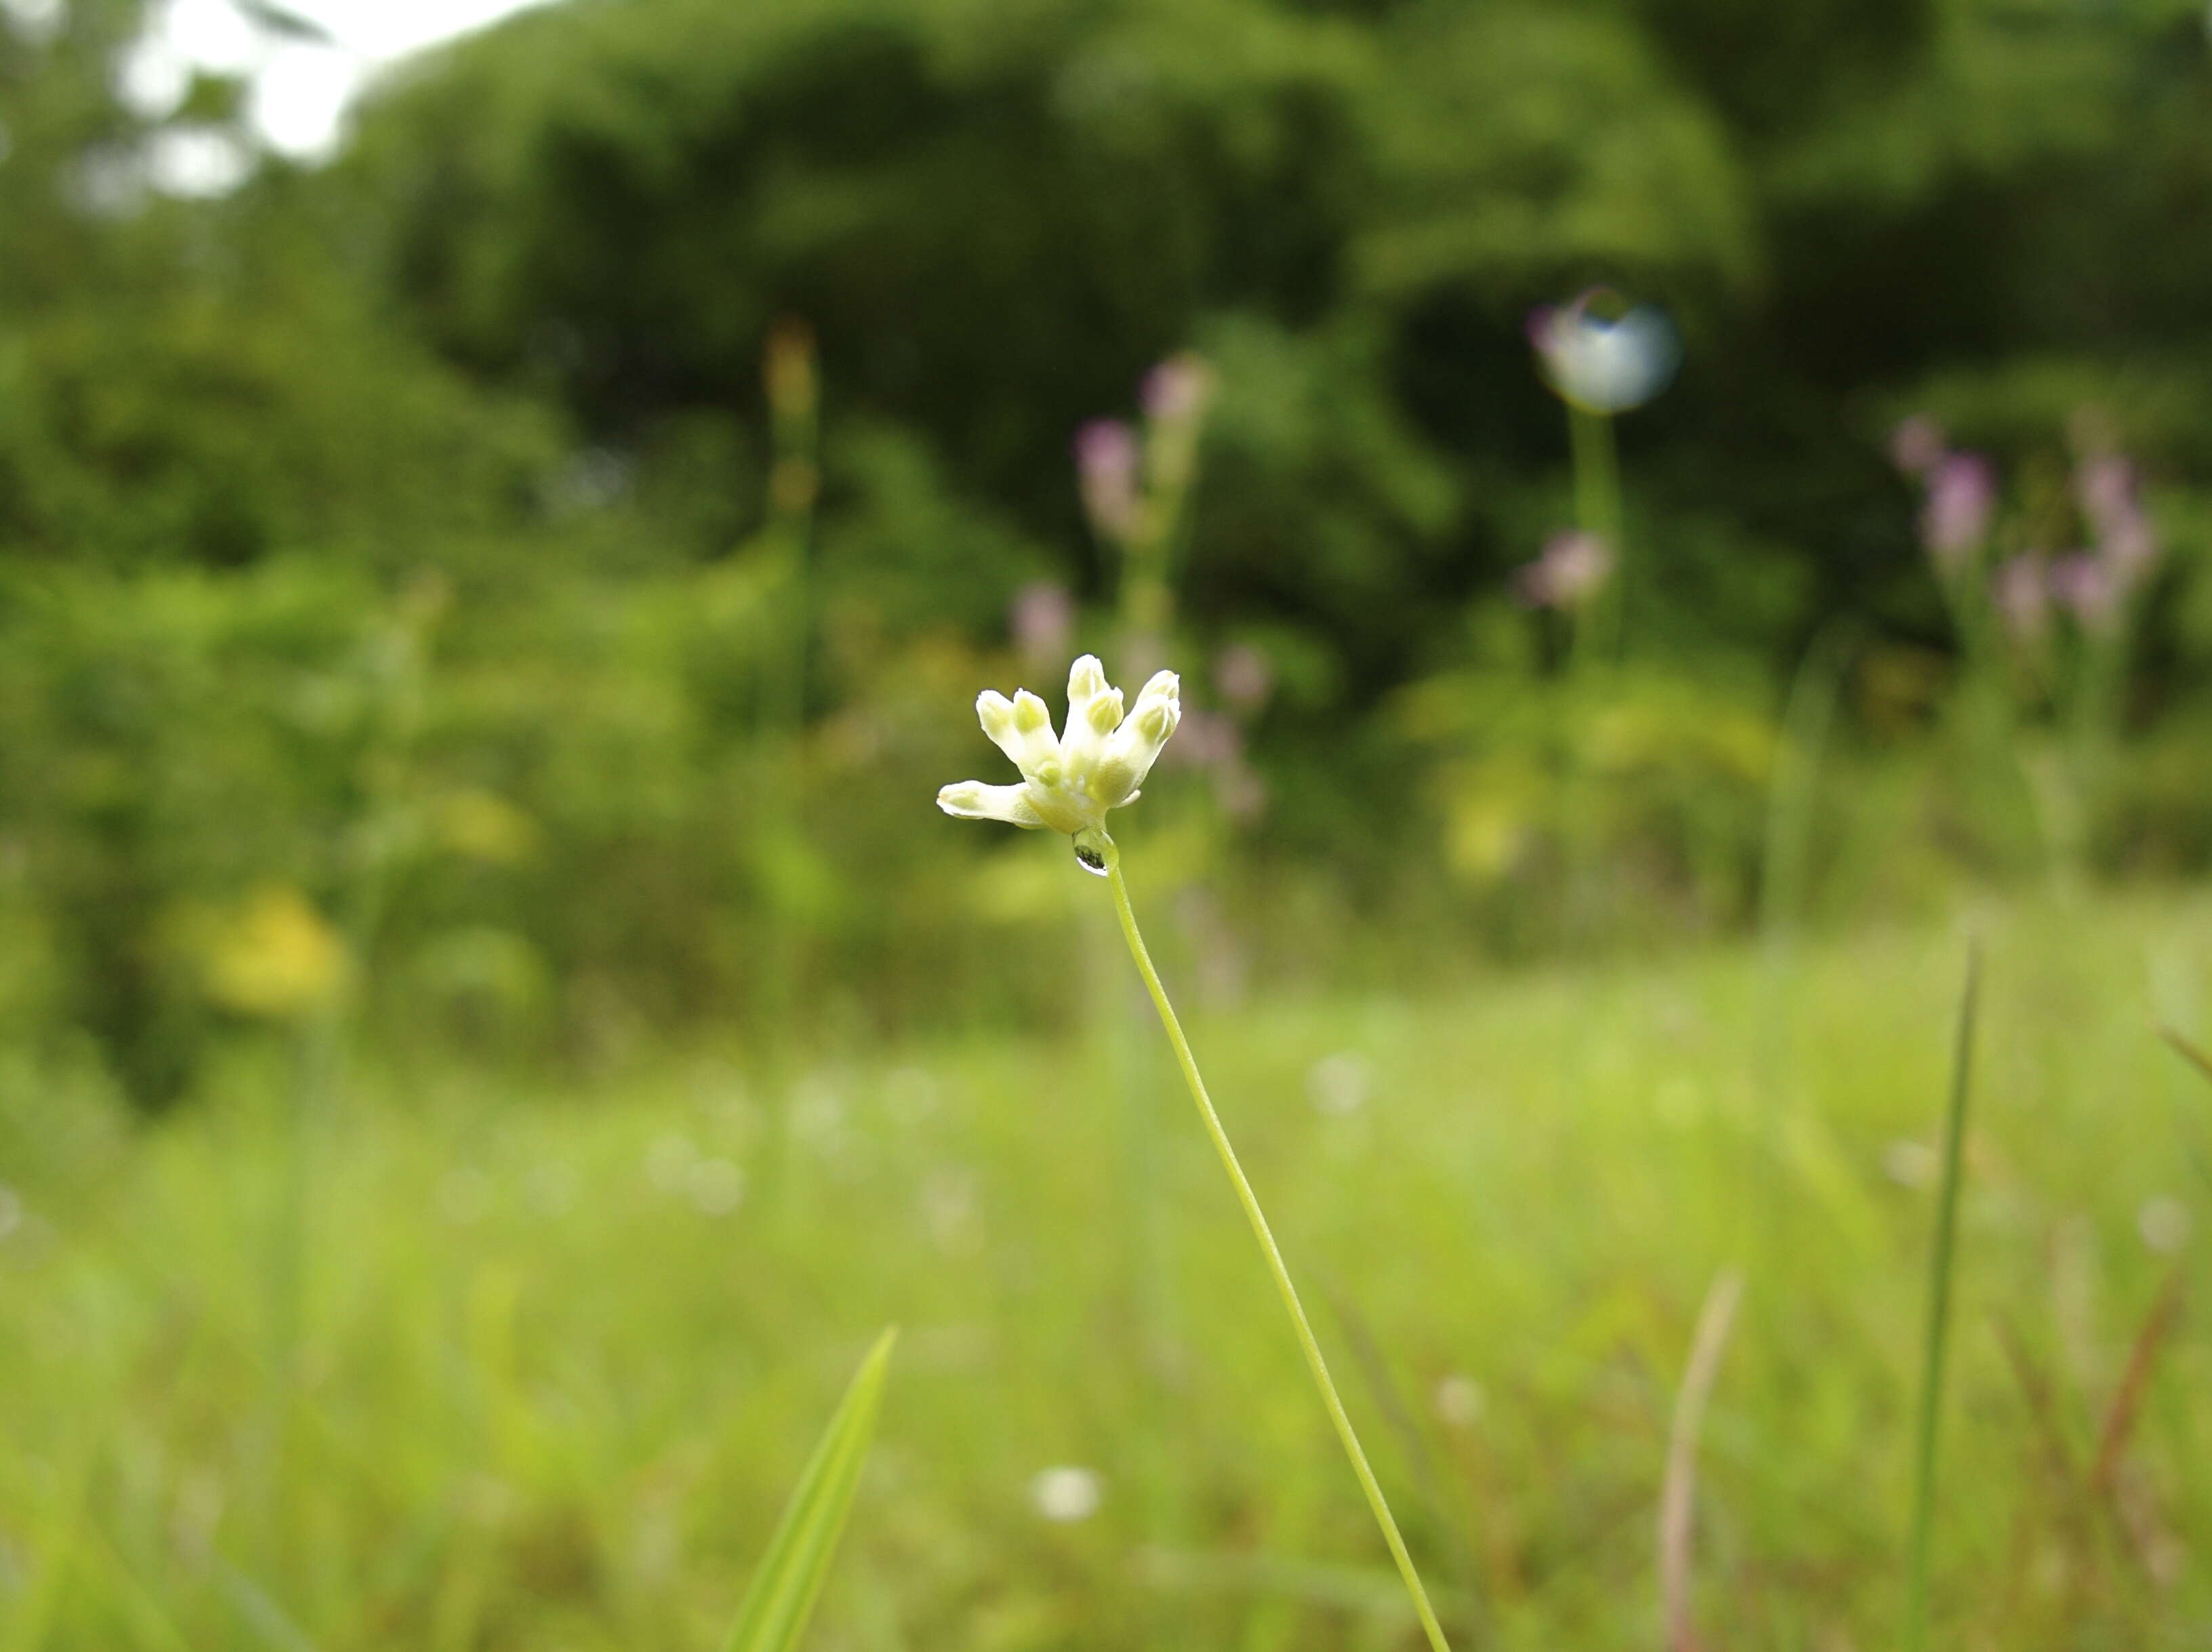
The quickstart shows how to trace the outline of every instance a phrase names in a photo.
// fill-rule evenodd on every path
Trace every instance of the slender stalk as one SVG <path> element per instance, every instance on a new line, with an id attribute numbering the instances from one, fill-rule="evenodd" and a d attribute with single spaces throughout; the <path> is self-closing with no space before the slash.
<path id="1" fill-rule="evenodd" d="M 1950 1095 L 1946 1120 L 1936 1229 L 1930 1264 L 1930 1281 L 1917 1429 L 1916 1459 L 1906 1593 L 1903 1652 L 1924 1652 L 1927 1637 L 1929 1565 L 1931 1544 L 1941 1391 L 1946 1356 L 1964 1124 L 1967 1108 L 1979 975 L 1978 948 L 1971 951 L 1957 1028 Z"/>
<path id="2" fill-rule="evenodd" d="M 1741 1290 L 1742 1277 L 1732 1269 L 1723 1269 L 1711 1284 L 1696 1322 L 1691 1351 L 1672 1420 L 1658 1526 L 1658 1552 L 1664 1644 L 1669 1652 L 1696 1652 L 1698 1643 L 1692 1617 L 1692 1546 L 1697 1448 L 1699 1431 Z"/>
<path id="3" fill-rule="evenodd" d="M 1577 525 L 1601 540 L 1615 558 L 1612 575 L 1590 607 L 1587 618 L 1577 623 L 1577 653 L 1587 647 L 1602 662 L 1616 662 L 1621 651 L 1626 599 L 1626 558 L 1619 465 L 1612 416 L 1569 405 L 1569 418 Z M 1586 641 L 1580 634 L 1585 623 L 1592 634 Z"/>
<path id="4" fill-rule="evenodd" d="M 1104 839 L 1103 857 L 1121 926 L 1133 961 L 1149 992 L 1206 1132 L 1228 1175 L 1269 1268 L 1326 1409 L 1414 1604 L 1416 1613 L 1433 1652 L 1450 1650 L 1407 1549 L 1328 1370 L 1324 1357 L 1261 1206 L 1214 1108 L 1188 1043 L 1141 936 L 1121 872 L 1118 850 Z"/>
<path id="5" fill-rule="evenodd" d="M 1575 514 L 1578 528 L 1600 542 L 1613 559 L 1610 575 L 1571 616 L 1567 679 L 1571 722 L 1565 780 L 1566 829 L 1563 929 L 1571 944 L 1586 941 L 1596 932 L 1601 902 L 1597 888 L 1598 779 L 1589 756 L 1588 732 L 1607 701 L 1620 690 L 1616 674 L 1622 659 L 1626 564 L 1618 459 L 1611 416 L 1568 404 Z"/>

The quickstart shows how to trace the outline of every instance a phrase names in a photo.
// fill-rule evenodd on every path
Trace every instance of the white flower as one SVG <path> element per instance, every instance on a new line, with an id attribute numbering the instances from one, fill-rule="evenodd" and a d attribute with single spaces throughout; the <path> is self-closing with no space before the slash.
<path id="1" fill-rule="evenodd" d="M 957 817 L 1001 821 L 1027 829 L 1048 829 L 1068 834 L 1103 833 L 1106 812 L 1137 799 L 1140 785 L 1180 720 L 1179 677 L 1168 670 L 1155 673 L 1125 716 L 1122 692 L 1108 685 L 1099 659 L 1085 654 L 1071 669 L 1065 731 L 1056 738 L 1044 701 L 1024 689 L 1010 701 L 994 690 L 985 690 L 976 703 L 982 730 L 1018 768 L 1021 783 L 994 786 L 969 780 L 945 786 L 937 795 L 940 809 Z"/>
<path id="2" fill-rule="evenodd" d="M 1030 1498 L 1037 1510 L 1047 1520 L 1060 1524 L 1084 1521 L 1097 1512 L 1103 1497 L 1103 1481 L 1094 1470 L 1077 1466 L 1055 1466 L 1039 1472 L 1030 1482 Z"/>
<path id="3" fill-rule="evenodd" d="M 1635 307 L 1611 320 L 1593 313 L 1591 306 L 1603 294 L 1593 289 L 1565 306 L 1540 307 L 1529 317 L 1528 331 L 1548 383 L 1565 401 L 1589 412 L 1609 415 L 1639 407 L 1663 389 L 1680 362 L 1680 347 L 1673 327 L 1662 313 L 1648 307 Z"/>

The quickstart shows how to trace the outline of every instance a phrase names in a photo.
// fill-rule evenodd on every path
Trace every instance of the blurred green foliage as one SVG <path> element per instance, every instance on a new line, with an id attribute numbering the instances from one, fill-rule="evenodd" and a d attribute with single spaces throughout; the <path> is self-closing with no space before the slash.
<path id="1" fill-rule="evenodd" d="M 1146 363 L 1189 345 L 1221 381 L 1180 566 L 1178 656 L 1200 705 L 1224 644 L 1261 649 L 1274 693 L 1243 726 L 1268 802 L 1257 822 L 1170 801 L 1158 823 L 1289 969 L 1321 911 L 1393 924 L 1398 963 L 1556 944 L 1569 770 L 1592 791 L 1613 935 L 1747 922 L 1760 908 L 1789 683 L 1810 640 L 1850 620 L 1841 722 L 1801 797 L 1819 911 L 1915 905 L 1955 877 L 2032 872 L 2018 797 L 1946 760 L 1947 636 L 1885 437 L 1912 410 L 2025 469 L 2050 461 L 2076 407 L 2101 405 L 2142 466 L 2169 558 L 2155 592 L 2100 852 L 2106 867 L 2200 867 L 2212 842 L 2212 581 L 2192 574 L 2212 514 L 2212 346 L 2199 299 L 2212 257 L 2212 62 L 2200 8 L 2157 0 L 1826 0 L 1777 9 L 1730 0 L 1463 5 L 1426 1 L 576 0 L 525 15 L 392 79 L 333 168 L 264 162 L 240 191 L 188 201 L 149 188 L 145 157 L 179 132 L 246 143 L 237 88 L 206 80 L 151 114 L 118 100 L 116 64 L 143 19 L 135 0 L 76 0 L 0 19 L 0 1016 L 48 1042 L 88 1031 L 145 1098 L 184 1094 L 212 1038 L 263 1024 L 210 962 L 281 908 L 324 925 L 349 964 L 334 993 L 394 1027 L 514 1051 L 616 1052 L 646 1029 L 749 1013 L 773 971 L 818 1028 L 1051 1011 L 1065 989 L 1041 968 L 1062 900 L 1031 876 L 1037 845 L 939 831 L 927 798 L 988 756 L 966 716 L 975 688 L 1042 669 L 1009 653 L 1007 602 L 1039 580 L 1078 595 L 1077 643 L 1108 644 L 1116 568 L 1085 535 L 1066 444 L 1081 419 L 1122 408 Z M 1550 619 L 1512 606 L 1510 575 L 1570 513 L 1562 419 L 1528 363 L 1521 317 L 1596 278 L 1672 309 L 1688 348 L 1675 389 L 1624 423 L 1638 656 L 1607 705 L 1566 693 Z M 823 343 L 822 493 L 806 558 L 769 524 L 763 339 L 795 313 Z M 777 720 L 794 635 L 808 661 L 797 731 Z"/>

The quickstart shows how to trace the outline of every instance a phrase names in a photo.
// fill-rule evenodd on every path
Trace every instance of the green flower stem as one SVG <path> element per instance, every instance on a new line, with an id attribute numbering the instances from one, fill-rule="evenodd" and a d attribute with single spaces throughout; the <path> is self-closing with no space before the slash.
<path id="1" fill-rule="evenodd" d="M 1600 661 L 1614 662 L 1621 653 L 1626 601 L 1626 554 L 1619 465 L 1612 416 L 1570 405 L 1569 416 L 1576 512 L 1578 527 L 1602 540 L 1615 559 L 1611 576 L 1597 595 L 1586 618 L 1577 622 L 1577 653 L 1583 652 L 1583 640 L 1579 634 L 1585 626 L 1593 633 L 1587 644 Z"/>
<path id="2" fill-rule="evenodd" d="M 1325 1359 L 1265 1216 L 1210 1099 L 1188 1041 L 1142 938 L 1121 872 L 1118 850 L 1104 839 L 1103 858 L 1114 895 L 1118 919 L 1130 952 L 1156 1007 L 1200 1118 L 1232 1185 L 1274 1280 L 1328 1412 L 1410 1594 L 1432 1652 L 1450 1650 L 1407 1549 L 1328 1370 Z"/>

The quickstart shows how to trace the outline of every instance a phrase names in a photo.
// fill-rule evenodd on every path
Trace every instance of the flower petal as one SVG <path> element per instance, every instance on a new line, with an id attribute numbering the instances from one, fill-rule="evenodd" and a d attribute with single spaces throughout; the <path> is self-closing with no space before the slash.
<path id="1" fill-rule="evenodd" d="M 1100 803 L 1109 808 L 1130 802 L 1180 721 L 1179 677 L 1173 671 L 1161 671 L 1147 683 L 1133 710 L 1107 739 L 1097 771 L 1093 790 Z"/>
<path id="2" fill-rule="evenodd" d="M 1085 704 L 1094 696 L 1106 691 L 1107 684 L 1102 662 L 1096 655 L 1086 654 L 1078 658 L 1072 665 L 1067 686 L 1067 697 L 1072 717 L 1078 707 Z"/>
<path id="3" fill-rule="evenodd" d="M 977 711 L 983 731 L 1028 778 L 1036 778 L 1043 767 L 1059 756 L 1059 744 L 1052 731 L 1048 710 L 1038 695 L 1019 689 L 1011 702 L 995 691 L 987 690 L 977 698 Z"/>
<path id="4" fill-rule="evenodd" d="M 940 789 L 937 800 L 941 810 L 955 817 L 999 821 L 1027 829 L 1039 829 L 1046 824 L 1030 799 L 1025 785 L 988 785 L 972 780 L 947 785 Z"/>
<path id="5" fill-rule="evenodd" d="M 1068 712 L 1059 749 L 1070 786 L 1084 787 L 1097 768 L 1109 735 L 1123 719 L 1123 702 L 1121 692 L 1107 685 L 1100 662 L 1093 655 L 1079 658 L 1070 673 Z"/>

